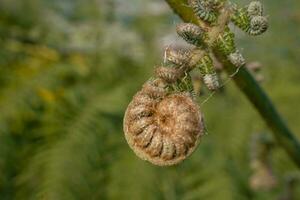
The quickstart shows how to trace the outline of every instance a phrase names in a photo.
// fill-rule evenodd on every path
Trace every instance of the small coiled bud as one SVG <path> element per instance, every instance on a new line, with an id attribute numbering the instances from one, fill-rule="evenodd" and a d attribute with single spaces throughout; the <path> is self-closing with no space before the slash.
<path id="1" fill-rule="evenodd" d="M 251 35 L 255 35 L 253 36 L 259 35 L 265 32 L 268 28 L 268 21 L 266 17 L 264 16 L 254 16 L 251 20 L 250 24 L 250 28 L 248 33 Z"/>
<path id="2" fill-rule="evenodd" d="M 263 6 L 261 2 L 259 1 L 252 1 L 248 6 L 247 11 L 249 16 L 251 17 L 258 16 L 262 16 L 263 14 Z"/>
<path id="3" fill-rule="evenodd" d="M 190 57 L 190 51 L 188 50 L 183 50 L 179 48 L 167 48 L 165 52 L 166 56 L 166 59 L 168 62 L 178 66 L 180 66 L 187 63 L 189 61 Z"/>
<path id="4" fill-rule="evenodd" d="M 228 59 L 234 66 L 239 67 L 243 66 L 245 64 L 245 60 L 242 54 L 237 50 L 235 52 L 230 54 L 228 57 Z"/>
<path id="5" fill-rule="evenodd" d="M 210 91 L 211 90 L 216 90 L 219 88 L 219 84 L 218 77 L 214 68 L 212 59 L 211 59 L 209 55 L 205 55 L 201 60 L 199 64 L 198 65 L 199 70 L 200 68 L 200 72 L 203 77 L 203 81 Z"/>
<path id="6" fill-rule="evenodd" d="M 220 5 L 220 1 L 216 0 L 189 0 L 188 2 L 189 4 L 192 8 L 196 16 L 200 19 L 207 22 L 211 23 L 216 21 L 217 20 L 217 16 L 216 7 Z"/>
<path id="7" fill-rule="evenodd" d="M 179 69 L 174 67 L 170 67 L 160 66 L 162 67 L 157 67 L 155 71 L 156 77 L 158 77 L 162 79 L 168 83 L 172 83 L 176 81 L 180 76 L 180 74 L 181 74 Z"/>
<path id="8" fill-rule="evenodd" d="M 203 44 L 204 36 L 204 32 L 201 28 L 194 24 L 190 23 L 182 23 L 178 25 L 177 26 L 176 30 L 178 34 L 178 35 L 184 39 L 187 43 L 197 46 L 202 46 Z"/>
<path id="9" fill-rule="evenodd" d="M 204 129 L 203 118 L 198 106 L 188 94 L 184 93 L 177 93 L 166 96 L 160 100 L 153 99 L 153 103 L 149 105 L 148 101 L 144 102 L 144 94 L 141 90 L 133 99 L 126 111 L 124 119 L 124 129 L 126 140 L 137 156 L 156 165 L 162 166 L 166 166 L 178 164 L 190 155 L 194 151 L 198 144 L 202 135 L 204 134 Z"/>

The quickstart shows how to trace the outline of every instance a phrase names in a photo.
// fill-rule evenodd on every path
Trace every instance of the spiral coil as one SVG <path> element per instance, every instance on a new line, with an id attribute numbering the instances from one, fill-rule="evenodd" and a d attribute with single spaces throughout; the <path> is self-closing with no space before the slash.
<path id="1" fill-rule="evenodd" d="M 215 0 L 189 0 L 189 4 L 192 8 L 197 17 L 200 19 L 210 23 L 215 22 L 217 19 L 217 12 L 215 12 L 215 8 L 219 5 L 220 2 Z"/>
<path id="2" fill-rule="evenodd" d="M 263 6 L 261 2 L 257 1 L 252 1 L 248 6 L 247 10 L 248 14 L 250 17 L 257 16 L 262 16 L 263 14 Z"/>
<path id="3" fill-rule="evenodd" d="M 136 94 L 126 110 L 124 120 L 124 129 L 126 140 L 137 156 L 154 164 L 159 166 L 174 165 L 182 161 L 194 151 L 204 132 L 204 127 L 203 118 L 198 106 L 188 93 L 181 93 L 167 94 L 167 91 L 164 87 L 164 80 L 160 79 L 156 79 L 153 81 L 149 81 L 145 83 L 141 91 Z"/>

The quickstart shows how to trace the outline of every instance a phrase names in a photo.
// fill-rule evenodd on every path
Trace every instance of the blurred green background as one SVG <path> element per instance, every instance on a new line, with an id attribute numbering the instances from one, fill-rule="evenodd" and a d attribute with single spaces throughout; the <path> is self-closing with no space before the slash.
<path id="1" fill-rule="evenodd" d="M 153 67 L 162 62 L 163 51 L 166 46 L 180 41 L 175 32 L 175 24 L 181 20 L 174 15 L 163 0 L 0 0 L 0 175 L 0 200 L 29 200 L 33 199 L 54 200 L 99 199 L 118 199 L 141 200 L 164 199 L 168 200 L 179 199 L 189 200 L 196 199 L 223 200 L 265 199 L 300 200 L 300 184 L 297 180 L 299 171 L 280 147 L 274 144 L 268 154 L 273 175 L 277 183 L 274 187 L 266 189 L 253 188 L 249 182 L 256 172 L 253 169 L 251 155 L 255 154 L 255 148 L 251 147 L 252 136 L 262 132 L 270 136 L 270 132 L 252 106 L 232 82 L 228 83 L 222 93 L 215 95 L 201 107 L 205 116 L 208 132 L 193 155 L 180 165 L 166 168 L 157 167 L 136 157 L 127 144 L 123 135 L 122 126 L 123 114 L 132 97 L 141 86 L 153 73 Z M 260 73 L 264 78 L 262 85 L 269 95 L 291 129 L 300 137 L 300 34 L 300 2 L 296 0 L 275 1 L 271 0 L 263 0 L 270 23 L 270 30 L 262 36 L 254 38 L 246 35 L 234 28 L 238 44 L 248 61 L 258 61 L 264 66 Z M 204 89 L 200 102 L 209 97 L 209 92 Z M 244 6 L 247 1 L 234 1 Z"/>

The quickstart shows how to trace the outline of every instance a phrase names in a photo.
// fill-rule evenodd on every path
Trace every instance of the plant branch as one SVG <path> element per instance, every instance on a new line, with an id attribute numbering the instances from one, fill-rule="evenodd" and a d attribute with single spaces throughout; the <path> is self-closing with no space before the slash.
<path id="1" fill-rule="evenodd" d="M 239 88 L 246 96 L 249 100 L 252 103 L 266 123 L 273 132 L 274 136 L 279 144 L 283 147 L 290 157 L 295 163 L 300 168 L 300 144 L 296 137 L 289 129 L 274 106 L 270 99 L 261 87 L 245 67 L 241 67 L 240 71 L 233 78 L 234 81 Z M 186 22 L 192 22 L 200 26 L 203 26 L 203 23 L 195 17 L 191 8 L 188 7 L 186 0 L 166 0 L 166 1 L 176 14 L 179 15 L 182 20 Z M 217 58 L 223 65 L 227 73 L 231 74 L 236 71 L 236 67 L 232 64 L 215 48 L 213 51 Z"/>

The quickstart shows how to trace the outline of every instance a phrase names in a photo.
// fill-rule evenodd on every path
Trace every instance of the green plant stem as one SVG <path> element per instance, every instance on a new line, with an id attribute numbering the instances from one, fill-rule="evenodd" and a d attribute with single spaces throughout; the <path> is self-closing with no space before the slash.
<path id="1" fill-rule="evenodd" d="M 261 87 L 245 67 L 241 67 L 239 71 L 233 78 L 234 81 L 239 88 L 246 96 L 249 100 L 254 106 L 260 114 L 266 123 L 273 132 L 274 136 L 277 141 L 285 150 L 298 167 L 300 167 L 300 144 L 296 137 L 289 129 L 274 106 L 270 99 Z M 176 14 L 180 16 L 183 21 L 188 22 L 192 22 L 199 25 L 199 22 L 194 15 L 191 9 L 187 5 L 186 0 L 166 0 L 166 1 Z M 236 71 L 236 67 L 229 62 L 227 60 L 217 49 L 213 49 L 214 52 L 217 58 L 223 65 L 227 73 L 231 74 Z"/>

